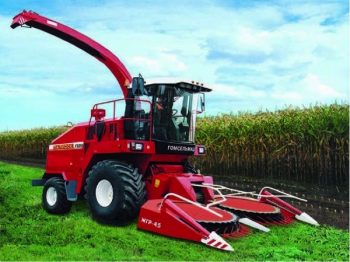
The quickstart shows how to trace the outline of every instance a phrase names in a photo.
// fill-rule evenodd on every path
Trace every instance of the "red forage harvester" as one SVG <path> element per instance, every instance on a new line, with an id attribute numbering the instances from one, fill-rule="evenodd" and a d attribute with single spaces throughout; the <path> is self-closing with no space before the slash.
<path id="1" fill-rule="evenodd" d="M 48 148 L 45 172 L 41 179 L 33 180 L 33 186 L 43 186 L 42 202 L 46 211 L 53 214 L 63 214 L 69 212 L 73 202 L 81 196 L 86 198 L 92 215 L 98 222 L 121 225 L 128 223 L 138 216 L 138 228 L 166 236 L 199 242 L 211 247 L 228 251 L 234 250 L 224 238 L 233 238 L 245 235 L 249 232 L 249 227 L 268 232 L 267 224 L 287 224 L 296 219 L 318 226 L 314 219 L 281 199 L 286 197 L 297 198 L 271 188 L 263 188 L 258 194 L 236 190 L 213 184 L 212 177 L 202 175 L 189 164 L 188 157 L 205 155 L 206 149 L 204 145 L 195 145 L 196 115 L 205 110 L 205 93 L 212 91 L 201 83 L 192 81 L 154 82 L 146 83 L 141 75 L 132 78 L 127 69 L 113 53 L 92 39 L 69 27 L 31 11 L 24 11 L 14 17 L 11 27 L 36 28 L 55 36 L 81 49 L 101 62 L 112 72 L 121 88 L 123 98 L 98 103 L 93 106 L 89 120 L 75 125 L 52 141 Z"/>

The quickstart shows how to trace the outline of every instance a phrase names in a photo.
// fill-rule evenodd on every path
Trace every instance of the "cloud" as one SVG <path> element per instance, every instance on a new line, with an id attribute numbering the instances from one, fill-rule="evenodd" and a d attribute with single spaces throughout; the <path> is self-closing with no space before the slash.
<path id="1" fill-rule="evenodd" d="M 268 59 L 269 59 L 269 55 L 266 54 L 262 52 L 256 51 L 249 52 L 245 53 L 233 53 L 217 50 L 211 50 L 208 52 L 207 59 L 210 60 L 226 60 L 234 63 L 243 64 L 258 64 L 264 62 Z"/>
<path id="2" fill-rule="evenodd" d="M 308 74 L 305 78 L 304 80 L 307 90 L 311 95 L 315 95 L 319 98 L 330 98 L 330 97 L 334 99 L 345 98 L 344 94 L 342 94 L 329 86 L 325 85 L 327 84 L 322 83 L 318 76 L 317 76 L 313 74 Z"/>
<path id="3" fill-rule="evenodd" d="M 176 54 L 166 53 L 160 53 L 154 57 L 138 56 L 134 56 L 130 58 L 130 63 L 133 67 L 137 68 L 142 72 L 152 70 L 152 73 L 147 75 L 150 77 L 157 76 L 165 76 L 184 71 L 188 68 L 185 63 L 179 60 L 178 56 Z"/>

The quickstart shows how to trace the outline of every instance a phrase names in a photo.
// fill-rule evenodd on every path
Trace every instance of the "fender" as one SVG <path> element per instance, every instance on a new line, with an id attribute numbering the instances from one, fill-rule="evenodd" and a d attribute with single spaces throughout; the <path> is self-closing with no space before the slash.
<path id="1" fill-rule="evenodd" d="M 55 36 L 81 49 L 97 59 L 109 69 L 115 77 L 121 88 L 123 94 L 125 98 L 127 97 L 128 89 L 132 79 L 130 74 L 124 65 L 113 53 L 103 46 L 85 35 L 65 25 L 53 20 L 40 15 L 32 11 L 25 11 L 24 11 L 15 16 L 10 27 L 14 29 L 19 26 L 26 27 L 33 27 Z"/>
<path id="2" fill-rule="evenodd" d="M 60 177 L 60 176 L 64 179 L 67 198 L 70 201 L 76 201 L 78 198 L 78 194 L 76 193 L 77 189 L 77 181 L 75 180 L 67 180 L 66 176 L 64 172 L 61 173 L 52 175 L 49 175 L 45 173 L 42 179 L 35 179 L 30 182 L 32 182 L 32 186 L 44 186 L 47 180 L 51 178 L 52 177 Z"/>

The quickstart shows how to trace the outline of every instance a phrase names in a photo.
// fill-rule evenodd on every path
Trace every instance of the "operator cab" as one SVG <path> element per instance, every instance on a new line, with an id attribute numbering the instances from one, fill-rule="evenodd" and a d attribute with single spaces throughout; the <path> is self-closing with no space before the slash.
<path id="1" fill-rule="evenodd" d="M 211 90 L 198 83 L 176 82 L 178 83 L 154 83 L 146 85 L 145 88 L 152 101 L 152 115 L 153 119 L 152 136 L 153 140 L 164 141 L 175 143 L 194 143 L 194 136 L 196 120 L 196 115 L 204 111 L 204 92 L 212 91 Z"/>
<path id="2" fill-rule="evenodd" d="M 185 149 L 177 152 L 192 154 L 194 149 L 195 128 L 196 124 L 196 115 L 205 111 L 205 92 L 210 92 L 210 89 L 197 82 L 157 82 L 145 85 L 143 78 L 140 76 L 134 78 L 128 97 L 132 99 L 126 101 L 126 107 L 125 118 L 138 117 L 142 119 L 148 119 L 152 114 L 152 123 L 136 121 L 126 121 L 125 127 L 127 136 L 129 134 L 129 138 L 140 140 L 147 140 L 151 137 L 156 143 L 156 148 L 159 153 L 170 153 L 168 148 Z M 138 99 L 148 99 L 152 104 L 151 112 L 145 113 L 138 105 Z"/>

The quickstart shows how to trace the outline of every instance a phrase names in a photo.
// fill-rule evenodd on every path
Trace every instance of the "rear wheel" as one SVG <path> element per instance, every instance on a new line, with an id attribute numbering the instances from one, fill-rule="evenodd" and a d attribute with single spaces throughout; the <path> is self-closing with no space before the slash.
<path id="1" fill-rule="evenodd" d="M 49 179 L 48 179 L 45 184 L 43 190 L 42 197 L 42 201 L 44 209 L 49 213 L 54 214 L 64 214 L 69 212 L 71 208 L 72 204 L 72 202 L 67 200 L 67 198 L 65 186 L 65 182 L 62 178 L 58 177 L 53 177 Z"/>
<path id="2" fill-rule="evenodd" d="M 142 205 L 146 199 L 145 183 L 142 180 L 142 176 L 138 173 L 137 169 L 123 162 L 108 160 L 104 160 L 94 165 L 89 173 L 86 183 L 86 187 L 85 189 L 88 203 L 93 217 L 100 222 L 110 224 L 125 224 L 136 218 Z"/>

